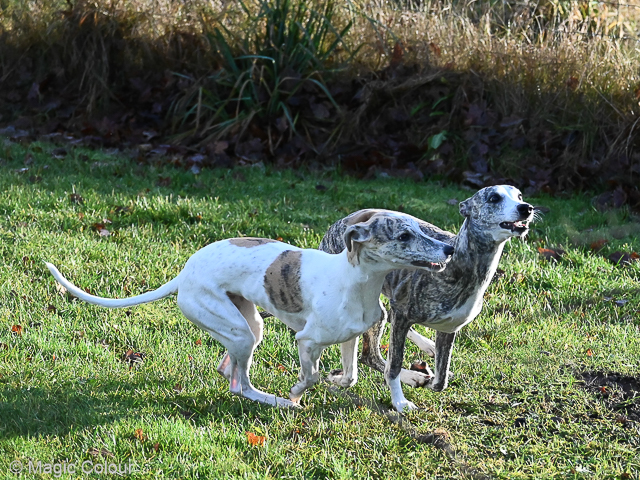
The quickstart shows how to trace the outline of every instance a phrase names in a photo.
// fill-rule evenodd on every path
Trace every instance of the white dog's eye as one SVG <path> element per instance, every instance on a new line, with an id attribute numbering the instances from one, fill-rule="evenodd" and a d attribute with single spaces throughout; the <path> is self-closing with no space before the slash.
<path id="1" fill-rule="evenodd" d="M 518 196 L 518 200 L 521 201 L 523 200 L 522 194 L 519 194 Z"/>
<path id="2" fill-rule="evenodd" d="M 493 194 L 489 199 L 489 202 L 493 203 L 497 203 L 501 201 L 502 197 L 501 196 L 497 194 Z"/>
<path id="3" fill-rule="evenodd" d="M 398 238 L 399 241 L 405 242 L 411 239 L 412 235 L 410 233 L 406 232 L 404 233 L 402 233 Z"/>

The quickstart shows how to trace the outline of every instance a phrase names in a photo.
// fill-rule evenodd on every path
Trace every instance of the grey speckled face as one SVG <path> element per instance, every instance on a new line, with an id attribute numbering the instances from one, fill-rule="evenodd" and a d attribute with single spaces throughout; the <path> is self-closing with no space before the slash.
<path id="1" fill-rule="evenodd" d="M 432 271 L 442 271 L 453 254 L 453 247 L 424 235 L 416 221 L 403 215 L 386 212 L 374 214 L 366 223 L 359 225 L 368 230 L 369 238 L 366 248 L 362 248 L 361 257 L 370 261 L 383 261 L 393 264 L 397 264 L 398 268 L 404 268 L 417 267 Z"/>
<path id="2" fill-rule="evenodd" d="M 469 218 L 476 224 L 483 226 L 484 230 L 492 234 L 497 241 L 515 236 L 524 236 L 528 232 L 529 224 L 533 219 L 534 210 L 533 206 L 523 201 L 521 192 L 517 188 L 506 185 L 487 187 L 479 191 L 472 197 L 460 203 L 460 213 Z"/>

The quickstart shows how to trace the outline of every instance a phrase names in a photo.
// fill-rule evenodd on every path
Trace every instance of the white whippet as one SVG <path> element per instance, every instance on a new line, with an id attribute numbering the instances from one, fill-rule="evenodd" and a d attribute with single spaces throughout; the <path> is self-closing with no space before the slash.
<path id="1" fill-rule="evenodd" d="M 46 264 L 57 281 L 75 296 L 89 303 L 111 308 L 126 307 L 156 300 L 177 292 L 177 304 L 186 317 L 225 346 L 227 352 L 217 370 L 229 380 L 231 393 L 259 402 L 286 407 L 297 406 L 304 391 L 319 380 L 319 356 L 327 346 L 340 343 L 349 347 L 342 349 L 344 371 L 354 384 L 357 378 L 357 346 L 348 341 L 362 334 L 380 320 L 380 294 L 385 277 L 392 269 L 403 268 L 442 271 L 455 250 L 451 246 L 426 236 L 414 219 L 396 212 L 387 211 L 367 216 L 366 221 L 355 222 L 347 227 L 343 239 L 346 249 L 334 255 L 312 249 L 302 249 L 272 240 L 256 238 L 234 238 L 213 243 L 196 252 L 188 261 L 178 276 L 156 290 L 126 299 L 108 299 L 90 295 L 72 284 L 51 264 Z M 249 373 L 254 351 L 263 338 L 263 321 L 255 306 L 260 306 L 272 313 L 296 332 L 301 366 L 299 381 L 291 390 L 289 400 L 257 390 L 250 382 Z"/>

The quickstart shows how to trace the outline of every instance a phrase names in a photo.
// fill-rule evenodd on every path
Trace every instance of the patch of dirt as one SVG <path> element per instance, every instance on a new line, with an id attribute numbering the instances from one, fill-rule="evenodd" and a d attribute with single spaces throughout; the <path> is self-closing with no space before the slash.
<path id="1" fill-rule="evenodd" d="M 620 422 L 623 423 L 630 421 L 640 422 L 640 376 L 628 376 L 615 372 L 591 372 L 587 371 L 576 374 L 578 377 L 585 381 L 584 388 L 600 398 L 604 399 L 608 407 L 620 415 Z"/>

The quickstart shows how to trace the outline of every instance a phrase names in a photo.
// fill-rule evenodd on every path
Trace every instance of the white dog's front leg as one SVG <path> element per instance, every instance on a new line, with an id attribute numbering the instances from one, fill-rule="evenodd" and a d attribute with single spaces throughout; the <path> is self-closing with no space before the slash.
<path id="1" fill-rule="evenodd" d="M 299 382 L 291 388 L 290 395 L 291 402 L 298 404 L 301 397 L 305 390 L 317 383 L 319 376 L 319 359 L 324 347 L 308 339 L 298 339 L 298 345 L 301 370 L 299 377 Z"/>
<path id="2" fill-rule="evenodd" d="M 342 370 L 334 370 L 328 375 L 328 380 L 342 387 L 347 388 L 353 386 L 357 382 L 358 376 L 357 362 L 358 344 L 359 337 L 355 337 L 354 339 L 345 342 L 340 345 L 342 357 Z"/>

